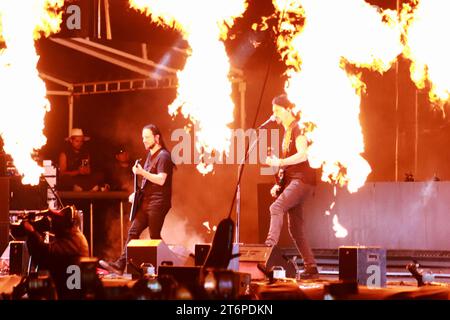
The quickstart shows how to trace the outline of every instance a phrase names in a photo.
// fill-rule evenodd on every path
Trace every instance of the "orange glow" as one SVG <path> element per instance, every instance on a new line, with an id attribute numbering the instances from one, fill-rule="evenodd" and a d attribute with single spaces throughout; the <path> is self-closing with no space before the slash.
<path id="1" fill-rule="evenodd" d="M 413 1 L 412 6 L 408 5 L 404 5 L 402 12 L 402 20 L 405 24 L 405 40 L 404 55 L 411 60 L 411 65 L 410 69 L 411 77 L 418 89 L 424 89 L 428 83 L 430 87 L 429 100 L 439 106 L 443 106 L 450 98 L 450 48 L 448 44 L 448 40 L 450 36 L 450 20 L 447 15 L 450 10 L 450 2 L 438 0 L 429 0 L 425 1 Z"/>
<path id="2" fill-rule="evenodd" d="M 224 44 L 221 40 L 226 39 L 228 29 L 225 25 L 232 26 L 235 18 L 241 15 L 245 10 L 247 5 L 245 0 L 234 0 L 212 1 L 208 0 L 198 1 L 175 0 L 169 1 L 141 0 L 129 0 L 130 6 L 141 11 L 150 16 L 153 21 L 163 25 L 174 26 L 180 31 L 191 47 L 190 55 L 187 59 L 184 69 L 178 72 L 178 84 L 177 97 L 169 107 L 169 113 L 173 115 L 180 111 L 185 118 L 189 118 L 196 127 L 196 148 L 202 154 L 211 154 L 214 150 L 222 155 L 228 151 L 230 146 L 231 132 L 229 126 L 233 121 L 234 104 L 231 98 L 232 88 L 229 77 L 230 65 Z M 201 164 L 197 167 L 203 174 L 212 171 L 212 164 L 207 166 Z"/>
<path id="3" fill-rule="evenodd" d="M 364 151 L 363 133 L 359 122 L 360 102 L 360 94 L 365 89 L 359 74 L 352 74 L 346 70 L 347 65 L 383 72 L 388 70 L 402 50 L 400 25 L 397 21 L 395 12 L 387 10 L 383 12 L 361 0 L 331 1 L 305 0 L 295 1 L 273 0 L 274 5 L 280 16 L 285 17 L 280 25 L 281 36 L 277 39 L 278 48 L 288 68 L 287 73 L 288 79 L 285 85 L 285 90 L 291 101 L 297 105 L 296 111 L 301 113 L 300 127 L 313 128 L 308 130 L 307 136 L 312 143 L 308 150 L 308 156 L 311 166 L 317 168 L 322 167 L 322 181 L 337 183 L 342 186 L 347 185 L 349 192 L 355 192 L 364 184 L 371 169 L 369 164 L 361 155 Z M 301 14 L 305 22 L 300 26 L 291 25 L 291 14 L 297 15 Z"/>
<path id="4" fill-rule="evenodd" d="M 46 138 L 43 134 L 45 113 L 50 110 L 50 105 L 46 97 L 46 90 L 45 83 L 39 78 L 37 68 L 38 57 L 34 46 L 34 40 L 39 38 L 41 34 L 45 36 L 58 31 L 62 16 L 53 11 L 63 6 L 63 0 L 29 0 L 25 1 L 9 0 L 0 1 L 1 37 L 5 43 L 6 48 L 0 51 L 0 93 L 2 108 L 2 115 L 0 119 L 0 133 L 3 139 L 5 152 L 12 156 L 16 168 L 23 177 L 22 184 L 39 184 L 39 177 L 45 171 L 32 159 L 32 153 L 42 147 L 46 142 Z"/>

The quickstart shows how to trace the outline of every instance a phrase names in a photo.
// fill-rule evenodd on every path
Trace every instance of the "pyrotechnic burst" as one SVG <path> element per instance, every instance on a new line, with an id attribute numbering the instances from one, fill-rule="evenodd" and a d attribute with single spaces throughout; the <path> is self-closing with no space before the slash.
<path id="1" fill-rule="evenodd" d="M 63 6 L 64 0 L 29 0 L 25 1 L 9 0 L 0 0 L 1 37 L 5 43 L 6 48 L 0 51 L 0 91 L 2 114 L 0 118 L 0 133 L 3 139 L 5 152 L 12 156 L 15 166 L 19 173 L 23 175 L 22 184 L 38 184 L 40 175 L 45 171 L 31 158 L 34 151 L 41 148 L 46 142 L 46 138 L 43 134 L 45 112 L 50 111 L 50 105 L 46 97 L 45 83 L 39 78 L 36 66 L 39 58 L 36 53 L 34 42 L 41 34 L 47 36 L 51 33 L 58 31 L 61 20 L 61 14 L 57 14 L 55 10 Z"/>
<path id="2" fill-rule="evenodd" d="M 151 17 L 152 21 L 169 26 L 174 26 L 179 30 L 190 45 L 190 55 L 187 59 L 184 69 L 178 72 L 178 84 L 177 97 L 169 107 L 169 113 L 176 114 L 179 110 L 185 117 L 189 117 L 196 127 L 196 147 L 199 152 L 211 154 L 215 150 L 221 155 L 229 150 L 231 134 L 229 126 L 233 121 L 234 104 L 231 97 L 232 89 L 229 77 L 230 63 L 222 40 L 226 39 L 228 28 L 232 26 L 235 18 L 241 15 L 245 10 L 247 5 L 245 0 L 224 0 L 220 1 L 200 0 L 196 1 L 176 0 L 166 1 L 144 0 L 129 0 L 131 7 L 142 11 Z M 204 174 L 212 170 L 212 165 L 200 162 L 198 169 Z"/>

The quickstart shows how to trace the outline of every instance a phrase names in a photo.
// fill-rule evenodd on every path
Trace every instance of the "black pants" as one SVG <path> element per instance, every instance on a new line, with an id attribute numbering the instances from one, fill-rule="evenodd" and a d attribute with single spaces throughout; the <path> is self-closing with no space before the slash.
<path id="1" fill-rule="evenodd" d="M 143 231 L 149 226 L 149 233 L 151 239 L 161 239 L 161 232 L 165 218 L 171 206 L 160 201 L 149 198 L 144 198 L 128 232 L 128 235 L 126 243 L 121 255 L 117 261 L 121 264 L 125 264 L 126 260 L 126 247 L 130 240 L 134 239 L 138 239 Z"/>
<path id="2" fill-rule="evenodd" d="M 310 265 L 315 265 L 316 263 L 314 256 L 304 231 L 303 204 L 307 198 L 311 195 L 314 188 L 313 186 L 305 183 L 298 179 L 295 179 L 287 182 L 287 186 L 277 199 L 272 204 L 270 207 L 270 228 L 265 243 L 272 246 L 278 243 L 283 224 L 284 215 L 288 214 L 288 228 L 290 235 L 303 259 L 305 264 Z"/>

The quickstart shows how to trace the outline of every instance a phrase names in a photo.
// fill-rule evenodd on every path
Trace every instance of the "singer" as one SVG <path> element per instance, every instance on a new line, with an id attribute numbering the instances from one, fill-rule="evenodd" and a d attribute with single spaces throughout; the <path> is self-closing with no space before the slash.
<path id="1" fill-rule="evenodd" d="M 304 263 L 304 271 L 300 276 L 301 279 L 314 279 L 318 278 L 318 272 L 314 256 L 304 233 L 304 223 L 302 210 L 303 204 L 307 198 L 312 193 L 315 183 L 316 175 L 315 170 L 310 167 L 307 158 L 307 153 L 308 143 L 304 134 L 298 125 L 299 117 L 294 115 L 293 111 L 294 105 L 290 102 L 285 94 L 273 98 L 272 102 L 273 108 L 273 116 L 278 125 L 282 125 L 284 132 L 282 147 L 282 157 L 271 156 L 267 158 L 266 163 L 267 165 L 280 168 L 277 177 L 277 182 L 270 191 L 272 196 L 276 199 L 270 207 L 270 226 L 265 244 L 272 247 L 278 243 L 283 223 L 284 215 L 288 213 L 288 226 L 290 235 L 303 259 Z"/>

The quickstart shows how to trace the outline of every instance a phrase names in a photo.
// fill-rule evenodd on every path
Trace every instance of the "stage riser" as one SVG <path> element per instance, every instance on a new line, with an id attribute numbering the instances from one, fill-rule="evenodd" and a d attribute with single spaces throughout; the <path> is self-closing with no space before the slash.
<path id="1" fill-rule="evenodd" d="M 319 184 L 312 199 L 305 206 L 305 228 L 312 248 L 331 248 L 335 249 L 343 245 L 353 245 L 380 246 L 387 249 L 448 250 L 449 246 L 450 223 L 448 222 L 450 211 L 450 182 L 417 182 L 381 183 L 368 183 L 356 193 L 351 194 L 345 189 L 338 189 L 334 199 L 332 186 L 328 184 Z M 348 231 L 348 236 L 344 238 L 335 238 L 332 220 L 335 213 L 338 217 L 340 222 Z M 334 200 L 335 204 L 330 215 L 324 215 Z"/>

